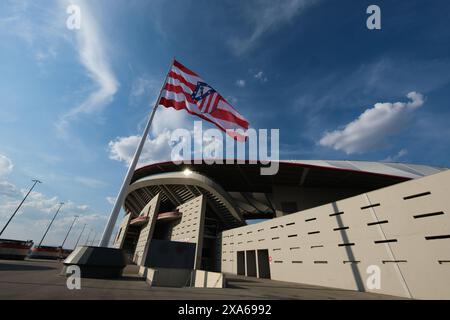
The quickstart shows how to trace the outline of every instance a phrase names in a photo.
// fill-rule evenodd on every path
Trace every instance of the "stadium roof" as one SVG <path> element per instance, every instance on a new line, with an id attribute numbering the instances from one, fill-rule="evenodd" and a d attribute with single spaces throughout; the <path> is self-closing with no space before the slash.
<path id="1" fill-rule="evenodd" d="M 301 160 L 279 162 L 279 172 L 275 175 L 261 175 L 260 170 L 263 165 L 247 163 L 217 164 L 212 165 L 205 163 L 176 165 L 172 162 L 157 163 L 141 167 L 135 171 L 125 203 L 125 210 L 138 214 L 150 199 L 158 193 L 162 195 L 162 203 L 170 204 L 165 209 L 171 210 L 170 205 L 178 205 L 201 194 L 207 195 L 209 205 L 220 215 L 226 218 L 226 224 L 234 226 L 244 223 L 245 215 L 255 217 L 264 217 L 264 212 L 270 211 L 266 202 L 257 198 L 250 199 L 251 205 L 259 208 L 254 212 L 250 212 L 239 205 L 244 199 L 249 200 L 249 193 L 258 194 L 271 193 L 274 186 L 309 188 L 343 188 L 368 191 L 378 189 L 408 180 L 418 178 L 440 172 L 446 169 L 422 165 L 379 162 L 353 161 Z M 189 168 L 194 174 L 187 176 L 182 173 Z"/>
<path id="2" fill-rule="evenodd" d="M 144 166 L 136 170 L 132 180 L 133 182 L 143 177 L 161 173 L 182 171 L 188 168 L 193 171 L 204 175 L 219 183 L 226 191 L 259 191 L 264 192 L 274 184 L 318 187 L 329 186 L 370 187 L 374 189 L 400 182 L 437 173 L 447 169 L 421 165 L 397 163 L 354 161 L 301 160 L 279 161 L 279 172 L 273 176 L 262 176 L 260 172 L 261 164 L 222 164 L 209 165 L 203 162 L 199 164 L 189 164 L 177 165 L 172 162 L 157 163 Z"/>

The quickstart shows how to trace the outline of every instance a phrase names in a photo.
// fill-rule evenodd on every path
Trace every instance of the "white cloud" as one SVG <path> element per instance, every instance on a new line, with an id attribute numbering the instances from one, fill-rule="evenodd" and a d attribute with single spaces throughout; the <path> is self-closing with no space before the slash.
<path id="1" fill-rule="evenodd" d="M 35 59 L 38 64 L 38 65 L 42 66 L 44 63 L 48 61 L 56 58 L 58 54 L 56 49 L 55 48 L 55 47 L 50 46 L 44 50 L 43 49 L 39 49 L 35 54 Z"/>
<path id="2" fill-rule="evenodd" d="M 109 60 L 105 52 L 105 38 L 101 33 L 95 18 L 91 15 L 92 10 L 84 0 L 78 0 L 76 3 L 80 5 L 82 17 L 80 30 L 75 31 L 76 37 L 76 46 L 81 64 L 85 67 L 88 75 L 95 84 L 95 90 L 80 104 L 72 109 L 62 117 L 60 121 L 57 125 L 58 129 L 63 129 L 67 126 L 69 121 L 80 114 L 91 114 L 100 111 L 113 100 L 114 96 L 118 89 L 119 84 L 110 66 Z M 69 4 L 68 0 L 63 2 Z"/>
<path id="3" fill-rule="evenodd" d="M 170 140 L 172 132 L 177 129 L 189 129 L 193 124 L 194 120 L 199 120 L 184 112 L 169 108 L 159 107 L 155 115 L 150 134 L 153 138 L 147 137 L 144 147 L 139 160 L 138 166 L 145 164 L 163 161 L 170 161 L 171 157 L 171 144 Z M 108 143 L 109 157 L 110 159 L 123 162 L 127 165 L 130 163 L 141 138 L 141 135 L 129 135 L 131 136 L 118 137 Z M 145 126 L 145 121 L 140 124 Z M 143 128 L 138 129 L 143 130 Z"/>
<path id="4" fill-rule="evenodd" d="M 236 85 L 241 88 L 245 87 L 246 83 L 246 81 L 242 79 L 240 79 L 236 81 Z"/>
<path id="5" fill-rule="evenodd" d="M 81 177 L 75 177 L 74 180 L 79 183 L 90 188 L 99 188 L 105 186 L 105 184 L 104 182 L 93 178 L 87 177 L 83 177 L 79 176 Z"/>
<path id="6" fill-rule="evenodd" d="M 32 215 L 36 214 L 36 211 L 47 214 L 54 213 L 60 204 L 61 200 L 57 196 L 49 197 L 42 193 L 36 191 L 32 191 L 22 206 L 25 210 L 29 209 L 33 210 Z M 14 184 L 4 181 L 0 182 L 0 193 L 11 198 L 1 203 L 0 208 L 0 213 L 4 213 L 8 214 L 13 208 L 16 208 L 19 203 L 28 191 L 28 189 L 18 189 Z M 89 210 L 89 206 L 85 204 L 78 204 L 70 200 L 66 201 L 62 201 L 65 203 L 63 208 L 66 212 L 70 212 L 76 214 L 81 214 L 85 213 Z"/>
<path id="7" fill-rule="evenodd" d="M 203 132 L 210 127 L 217 129 L 212 125 L 206 124 L 195 117 L 188 115 L 183 111 L 177 111 L 173 109 L 168 109 L 160 107 L 157 112 L 152 124 L 151 137 L 147 137 L 137 167 L 151 163 L 175 160 L 179 159 L 171 159 L 172 153 L 172 146 L 180 142 L 178 141 L 171 141 L 171 137 L 174 130 L 179 129 L 184 129 L 188 130 L 193 138 L 191 141 L 191 154 L 185 157 L 196 157 L 193 150 L 200 150 L 200 145 L 202 145 L 204 150 L 211 149 L 219 141 L 214 141 L 205 137 L 198 139 L 198 136 L 193 134 L 194 121 L 199 121 L 202 125 Z M 108 143 L 109 157 L 110 159 L 122 162 L 129 166 L 141 138 L 140 134 L 123 137 L 118 137 Z"/>
<path id="8" fill-rule="evenodd" d="M 254 73 L 254 78 L 258 80 L 262 83 L 264 83 L 268 81 L 268 79 L 265 75 L 263 71 L 262 70 L 260 71 L 255 74 Z"/>
<path id="9" fill-rule="evenodd" d="M 282 1 L 264 0 L 257 1 L 244 1 L 243 3 L 239 2 L 239 5 L 244 7 L 240 8 L 244 15 L 245 20 L 251 24 L 251 31 L 249 35 L 230 39 L 229 43 L 233 51 L 237 55 L 241 55 L 246 52 L 259 42 L 260 38 L 264 35 L 277 29 L 284 24 L 290 22 L 298 15 L 310 6 L 318 2 L 320 0 L 286 0 Z"/>
<path id="10" fill-rule="evenodd" d="M 12 36 L 22 40 L 30 47 L 30 51 L 38 63 L 41 58 L 46 58 L 50 56 L 56 57 L 56 50 L 53 39 L 65 37 L 61 33 L 58 27 L 60 22 L 60 18 L 65 14 L 65 11 L 60 11 L 57 7 L 47 6 L 43 6 L 32 0 L 21 0 L 19 1 L 3 1 L 2 6 L 2 10 L 0 13 L 0 32 L 8 36 Z"/>
<path id="11" fill-rule="evenodd" d="M 401 158 L 408 154 L 408 151 L 405 149 L 401 149 L 398 153 L 392 156 L 388 156 L 387 158 L 382 161 L 386 162 L 393 162 L 397 161 Z"/>
<path id="12" fill-rule="evenodd" d="M 239 100 L 235 97 L 233 96 L 230 96 L 226 97 L 227 101 L 233 105 L 236 105 Z"/>
<path id="13" fill-rule="evenodd" d="M 171 132 L 167 130 L 166 131 L 158 135 L 153 139 L 147 137 L 144 148 L 139 159 L 139 164 L 146 164 L 166 160 L 170 160 L 171 149 L 169 144 Z M 109 159 L 125 162 L 127 165 L 130 163 L 141 138 L 141 136 L 136 135 L 132 136 L 115 138 L 117 139 L 109 142 Z"/>
<path id="14" fill-rule="evenodd" d="M 155 136 L 162 134 L 167 130 L 172 131 L 181 128 L 188 128 L 192 127 L 194 121 L 199 119 L 189 114 L 183 110 L 178 111 L 172 108 L 166 108 L 160 106 L 156 112 L 154 120 L 151 129 L 151 133 Z"/>
<path id="15" fill-rule="evenodd" d="M 41 238 L 45 229 L 56 211 L 61 201 L 58 197 L 48 196 L 40 192 L 32 191 L 29 196 L 14 219 L 1 237 L 17 239 L 32 239 L 37 243 Z M 79 204 L 69 200 L 65 202 L 44 243 L 50 245 L 60 245 L 75 215 L 79 216 L 78 222 L 74 227 L 73 232 L 69 238 L 67 243 L 67 247 L 74 245 L 76 238 L 75 234 L 79 234 L 84 223 L 88 223 L 90 228 L 94 228 L 98 231 L 104 227 L 106 217 L 91 210 L 87 204 Z M 14 184 L 4 181 L 0 181 L 0 225 L 4 224 L 18 205 L 28 190 L 29 189 L 19 189 Z"/>
<path id="16" fill-rule="evenodd" d="M 411 101 L 407 102 L 385 103 L 376 103 L 373 108 L 368 109 L 361 114 L 357 119 L 347 124 L 344 128 L 325 133 L 319 142 L 320 145 L 334 148 L 336 150 L 341 150 L 349 154 L 366 152 L 380 147 L 385 144 L 387 139 L 405 127 L 408 123 L 408 113 L 420 107 L 425 103 L 422 94 L 415 92 L 411 92 L 406 95 Z"/>
<path id="17" fill-rule="evenodd" d="M 9 158 L 5 156 L 0 154 L 0 176 L 9 174 L 11 172 L 13 168 L 13 164 Z"/>
<path id="18" fill-rule="evenodd" d="M 49 164 L 54 165 L 58 164 L 59 163 L 63 160 L 61 156 L 48 153 L 49 152 L 44 152 L 46 153 L 41 153 L 35 154 L 37 157 Z"/>
<path id="19" fill-rule="evenodd" d="M 208 159 L 217 158 L 223 159 L 224 154 L 215 154 L 214 150 L 223 149 L 225 143 L 225 139 L 232 139 L 218 129 L 214 128 L 219 136 L 210 136 L 204 133 L 209 129 L 204 128 L 202 138 L 194 134 L 194 130 L 190 130 L 191 148 L 188 154 L 180 155 L 175 155 L 172 160 L 172 147 L 182 141 L 172 141 L 171 138 L 173 131 L 167 130 L 157 136 L 153 139 L 147 138 L 142 152 L 139 159 L 138 167 L 152 163 L 171 161 L 176 161 L 184 159 L 189 160 L 198 159 L 202 156 Z M 131 161 L 141 137 L 139 136 L 129 136 L 127 137 L 121 137 L 109 142 L 109 155 L 110 159 L 123 162 L 128 166 Z M 209 134 L 213 133 L 210 130 Z"/>
<path id="20" fill-rule="evenodd" d="M 132 84 L 130 95 L 130 104 L 134 105 L 139 103 L 143 98 L 149 100 L 145 102 L 145 106 L 149 104 L 153 106 L 156 101 L 161 84 L 157 81 L 148 75 L 144 74 L 134 80 Z"/>
<path id="21" fill-rule="evenodd" d="M 107 202 L 112 205 L 114 205 L 116 201 L 116 197 L 106 197 Z"/>
<path id="22" fill-rule="evenodd" d="M 0 196 L 2 196 L 10 198 L 15 198 L 19 196 L 20 195 L 20 191 L 17 189 L 15 185 L 6 181 L 0 181 Z"/>

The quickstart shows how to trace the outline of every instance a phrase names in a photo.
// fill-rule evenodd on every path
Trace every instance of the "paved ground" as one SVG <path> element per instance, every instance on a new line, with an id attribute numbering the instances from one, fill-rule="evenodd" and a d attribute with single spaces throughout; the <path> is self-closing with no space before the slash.
<path id="1" fill-rule="evenodd" d="M 117 280 L 82 279 L 82 290 L 68 290 L 66 286 L 66 278 L 59 275 L 62 266 L 61 262 L 55 261 L 34 260 L 24 261 L 0 260 L 0 299 L 152 299 L 191 300 L 230 299 L 234 300 L 257 299 L 396 299 L 396 297 L 314 286 L 281 282 L 272 280 L 249 278 L 234 276 L 227 276 L 228 287 L 224 289 L 180 288 L 162 288 L 150 287 L 136 275 L 136 266 L 126 267 L 123 279 Z"/>

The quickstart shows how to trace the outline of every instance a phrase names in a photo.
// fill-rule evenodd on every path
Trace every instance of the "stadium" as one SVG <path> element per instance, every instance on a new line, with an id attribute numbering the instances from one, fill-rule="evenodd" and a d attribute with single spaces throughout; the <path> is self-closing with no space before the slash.
<path id="1" fill-rule="evenodd" d="M 280 161 L 278 174 L 271 176 L 260 175 L 261 165 L 248 163 L 215 165 L 197 164 L 176 165 L 171 162 L 156 163 L 139 168 L 135 172 L 124 203 L 125 216 L 114 239 L 114 247 L 123 249 L 131 261 L 141 267 L 143 273 L 149 270 L 170 270 L 171 280 L 183 284 L 192 270 L 202 270 L 204 278 L 221 279 L 221 275 L 232 274 L 367 292 L 383 293 L 400 297 L 427 299 L 449 299 L 450 266 L 450 227 L 448 191 L 450 187 L 450 170 L 422 165 L 395 163 L 352 161 L 299 160 L 295 161 Z"/>

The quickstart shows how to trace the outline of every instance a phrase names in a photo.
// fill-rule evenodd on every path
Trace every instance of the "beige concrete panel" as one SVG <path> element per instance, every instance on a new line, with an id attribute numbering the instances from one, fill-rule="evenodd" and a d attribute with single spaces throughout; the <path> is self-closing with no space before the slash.
<path id="1" fill-rule="evenodd" d="M 149 247 L 150 242 L 152 238 L 157 217 L 159 213 L 160 194 L 158 194 L 144 207 L 139 216 L 147 216 L 148 220 L 147 224 L 141 229 L 134 255 L 133 260 L 137 265 L 142 265 L 145 263 Z"/>
<path id="2" fill-rule="evenodd" d="M 339 212 L 343 212 L 343 214 L 330 217 L 334 222 L 333 228 L 337 228 L 340 225 L 350 227 L 345 231 L 351 241 L 361 239 L 366 239 L 381 240 L 379 231 L 375 228 L 368 228 L 368 223 L 374 222 L 370 212 L 370 208 L 364 209 L 367 205 L 367 201 L 364 195 L 358 196 L 343 200 L 336 203 Z"/>
<path id="3" fill-rule="evenodd" d="M 147 268 L 146 282 L 151 286 L 160 287 L 185 287 L 189 286 L 191 277 L 191 270 L 187 269 L 160 268 L 156 269 L 151 268 Z"/>
<path id="4" fill-rule="evenodd" d="M 306 210 L 306 209 L 316 207 L 323 204 L 328 203 L 334 199 L 344 199 L 356 194 L 362 194 L 365 190 L 361 189 L 347 188 L 309 188 L 277 186 L 272 186 L 273 193 L 271 196 L 271 200 L 275 207 L 277 216 L 281 216 L 286 214 L 282 212 L 282 202 L 295 202 L 299 211 Z"/>
<path id="5" fill-rule="evenodd" d="M 450 261 L 450 238 L 436 238 L 427 240 L 428 237 L 450 236 L 450 197 L 448 197 L 450 188 L 450 171 L 448 171 L 385 189 L 378 190 L 368 194 L 369 202 L 381 204 L 373 209 L 374 214 L 379 221 L 388 221 L 379 226 L 388 238 L 397 239 L 397 243 L 391 245 L 394 258 L 401 261 L 398 265 L 412 295 L 417 298 L 450 298 L 450 270 L 448 261 Z"/>
<path id="6" fill-rule="evenodd" d="M 177 210 L 182 214 L 180 219 L 172 227 L 170 240 L 177 241 L 196 243 L 196 257 L 194 267 L 195 269 L 200 267 L 203 244 L 203 233 L 204 219 L 206 207 L 206 201 L 203 195 L 201 195 L 177 207 Z"/>
<path id="7" fill-rule="evenodd" d="M 426 236 L 446 235 L 450 233 L 449 213 L 450 209 L 449 196 L 450 170 L 432 176 L 407 182 L 319 207 L 284 216 L 260 223 L 222 232 L 222 272 L 236 273 L 236 251 L 268 249 L 271 260 L 270 269 L 272 279 L 390 294 L 404 297 L 425 298 L 449 298 L 450 239 L 425 240 Z M 367 288 L 367 281 L 370 275 L 367 268 L 377 266 L 380 271 L 380 288 Z M 414 219 L 414 215 L 441 211 L 445 214 Z M 430 191 L 431 194 L 404 200 L 405 197 Z M 373 224 L 384 220 L 389 223 Z M 332 215 L 337 212 L 344 212 L 339 215 Z M 398 240 L 393 243 L 386 240 Z"/>
<path id="8" fill-rule="evenodd" d="M 430 176 L 391 187 L 392 189 L 388 188 L 375 191 L 368 194 L 370 202 L 375 203 L 380 203 L 380 206 L 374 208 L 376 215 L 380 221 L 386 220 L 389 222 L 382 225 L 383 230 L 388 234 L 392 235 L 401 234 L 422 234 L 426 233 L 445 234 L 450 234 L 450 212 L 447 211 L 450 206 L 450 195 L 449 171 L 439 174 Z M 417 195 L 423 195 L 409 199 L 404 199 L 405 197 Z M 441 212 L 444 214 L 424 216 L 428 214 L 439 213 Z M 431 193 L 426 195 L 427 191 Z M 403 189 L 399 187 L 403 185 Z"/>
<path id="9" fill-rule="evenodd" d="M 424 240 L 422 236 L 413 235 L 411 236 L 402 236 L 397 243 L 391 245 L 392 250 L 401 272 L 411 293 L 414 298 L 425 299 L 450 299 L 450 239 L 442 240 Z"/>
<path id="10" fill-rule="evenodd" d="M 192 272 L 192 276 L 191 281 L 194 287 L 201 288 L 224 288 L 225 284 L 225 278 L 223 274 L 222 273 L 206 271 L 202 270 L 193 270 Z"/>
<path id="11" fill-rule="evenodd" d="M 118 232 L 118 233 L 114 242 L 114 248 L 118 248 L 119 249 L 123 248 L 123 246 L 126 234 L 128 230 L 129 223 L 131 219 L 131 214 L 127 214 L 122 221 L 119 227 Z"/>

